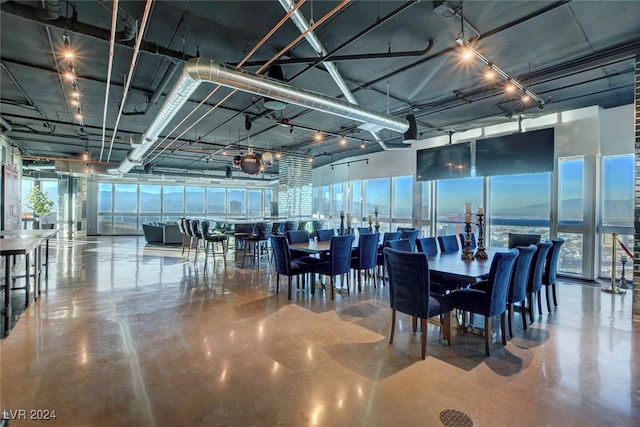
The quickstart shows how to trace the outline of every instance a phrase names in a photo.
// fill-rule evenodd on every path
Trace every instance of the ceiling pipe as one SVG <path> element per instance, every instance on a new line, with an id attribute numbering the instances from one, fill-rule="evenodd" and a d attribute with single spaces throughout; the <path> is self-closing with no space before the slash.
<path id="1" fill-rule="evenodd" d="M 324 48 L 322 44 L 313 31 L 310 31 L 310 26 L 299 9 L 292 13 L 290 17 L 299 29 L 301 33 L 306 33 L 305 38 L 320 57 L 327 56 L 327 52 Z M 358 105 L 357 101 L 333 62 L 329 61 L 323 61 L 325 68 L 348 101 L 353 104 Z M 279 0 L 283 8 L 288 12 L 292 10 L 295 5 L 293 0 Z M 376 132 L 370 131 L 371 135 L 384 150 L 388 149 L 387 145 Z"/>
<path id="2" fill-rule="evenodd" d="M 375 124 L 396 132 L 404 133 L 409 127 L 409 123 L 405 120 L 381 113 L 341 100 L 308 90 L 294 87 L 283 82 L 209 59 L 199 58 L 193 58 L 186 63 L 181 74 L 173 88 L 167 97 L 158 114 L 142 137 L 140 146 L 133 148 L 117 169 L 112 171 L 115 175 L 126 173 L 139 164 L 145 153 L 151 148 L 162 131 L 201 83 L 206 82 L 213 83 L 247 92 L 280 100 L 284 102 L 343 117 L 356 121 Z"/>
<path id="3" fill-rule="evenodd" d="M 116 33 L 116 40 L 121 42 L 124 41 L 129 41 L 134 39 L 137 33 L 137 25 L 136 20 L 132 17 L 123 9 L 117 6 L 117 2 L 115 2 L 115 7 L 117 7 L 117 16 L 118 20 L 124 24 L 124 30 Z M 114 9 L 114 2 L 105 0 L 97 0 L 97 2 L 110 12 Z"/>

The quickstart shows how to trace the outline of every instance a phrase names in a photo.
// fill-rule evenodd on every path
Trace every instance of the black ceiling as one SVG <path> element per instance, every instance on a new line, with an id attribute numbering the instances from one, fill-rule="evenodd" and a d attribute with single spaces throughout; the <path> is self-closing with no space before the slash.
<path id="1" fill-rule="evenodd" d="M 503 122 L 510 117 L 531 116 L 595 105 L 606 108 L 633 103 L 634 55 L 640 51 L 640 1 L 524 1 L 433 2 L 429 1 L 306 1 L 298 9 L 307 21 L 320 22 L 314 32 L 360 106 L 398 117 L 415 114 L 420 139 Z M 118 39 L 115 45 L 103 144 L 102 134 L 111 29 L 112 2 L 87 0 L 66 2 L 42 1 L 1 2 L 1 114 L 5 134 L 20 148 L 27 162 L 60 158 L 77 159 L 88 149 L 92 160 L 119 164 L 129 152 L 131 136 L 145 133 L 188 59 L 198 56 L 236 65 L 286 16 L 285 1 L 153 1 L 150 6 L 137 61 L 115 135 L 114 130 L 134 52 L 136 24 L 142 27 L 146 1 L 119 1 Z M 356 121 L 292 105 L 278 112 L 264 108 L 262 98 L 240 90 L 218 105 L 232 90 L 222 87 L 206 99 L 217 86 L 202 83 L 162 132 L 160 140 L 142 158 L 147 170 L 225 171 L 233 156 L 250 149 L 314 157 L 314 166 L 384 149 L 404 147 L 401 133 L 385 130 L 378 132 L 379 143 L 370 132 L 359 129 Z M 277 58 L 290 85 L 338 98 L 345 97 L 309 43 L 303 37 Z M 542 111 L 532 102 L 523 104 L 519 95 L 504 95 L 502 83 L 489 82 L 481 75 L 486 66 L 477 60 L 463 63 L 456 37 L 463 37 L 476 49 L 546 102 Z M 243 68 L 254 73 L 302 34 L 289 18 L 247 60 Z M 67 59 L 62 56 L 65 31 L 76 54 L 73 60 L 83 113 L 82 126 L 75 117 L 76 108 L 70 104 L 71 84 L 60 74 L 67 69 Z M 313 138 L 316 130 L 326 132 L 320 143 Z M 277 174 L 278 161 L 266 172 Z M 166 87 L 157 91 L 166 74 Z M 157 102 L 150 104 L 154 92 L 158 92 Z M 167 71 L 172 63 L 176 65 L 174 74 Z M 343 146 L 340 136 L 348 137 Z"/>

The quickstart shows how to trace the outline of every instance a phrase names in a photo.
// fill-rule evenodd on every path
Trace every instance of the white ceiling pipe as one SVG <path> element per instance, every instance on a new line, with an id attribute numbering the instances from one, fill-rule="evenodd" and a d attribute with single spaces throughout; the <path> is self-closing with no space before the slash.
<path id="1" fill-rule="evenodd" d="M 130 151 L 126 158 L 114 173 L 122 174 L 126 173 L 139 164 L 143 156 L 152 146 L 162 131 L 200 84 L 204 82 L 213 83 L 262 96 L 280 100 L 284 102 L 343 117 L 356 121 L 375 124 L 390 130 L 403 133 L 410 127 L 407 120 L 388 115 L 319 93 L 295 87 L 283 82 L 209 59 L 201 58 L 193 58 L 186 63 L 178 80 L 164 102 L 158 114 L 154 119 L 147 131 L 142 136 L 140 146 Z"/>

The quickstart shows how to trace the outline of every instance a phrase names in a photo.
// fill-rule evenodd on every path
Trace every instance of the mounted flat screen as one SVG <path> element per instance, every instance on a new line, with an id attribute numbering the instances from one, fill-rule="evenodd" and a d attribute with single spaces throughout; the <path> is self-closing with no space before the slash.
<path id="1" fill-rule="evenodd" d="M 549 172 L 554 170 L 554 128 L 539 130 L 479 140 L 476 141 L 476 176 L 485 176 L 508 175 Z"/>
<path id="2" fill-rule="evenodd" d="M 466 178 L 471 176 L 471 156 L 469 143 L 462 143 L 458 144 L 448 145 L 438 147 L 420 150 L 417 151 L 417 156 L 416 179 L 419 181 L 442 180 L 447 179 Z"/>

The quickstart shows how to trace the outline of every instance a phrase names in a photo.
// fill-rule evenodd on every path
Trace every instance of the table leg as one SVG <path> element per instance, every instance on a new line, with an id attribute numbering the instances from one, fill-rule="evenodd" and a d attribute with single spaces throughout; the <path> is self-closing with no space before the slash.
<path id="1" fill-rule="evenodd" d="M 35 274 L 37 274 L 37 292 L 35 291 L 35 287 L 34 285 L 34 290 L 35 300 L 41 293 L 41 281 L 42 259 L 42 245 L 39 245 L 37 249 L 36 256 L 36 269 Z"/>
<path id="2" fill-rule="evenodd" d="M 11 288 L 12 284 L 11 279 L 11 262 L 9 256 L 5 256 L 5 291 L 4 314 L 4 337 L 9 336 L 10 332 L 10 322 L 12 309 L 11 304 Z"/>
<path id="3" fill-rule="evenodd" d="M 30 304 L 29 286 L 30 272 L 30 254 L 26 252 L 25 257 L 26 262 L 25 271 L 25 307 L 28 307 Z"/>
<path id="4" fill-rule="evenodd" d="M 48 272 L 49 254 L 49 240 L 51 240 L 47 238 L 46 241 L 45 260 L 45 278 L 48 278 Z"/>

